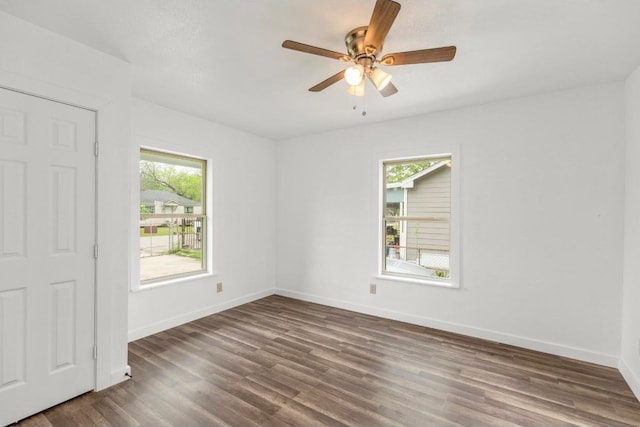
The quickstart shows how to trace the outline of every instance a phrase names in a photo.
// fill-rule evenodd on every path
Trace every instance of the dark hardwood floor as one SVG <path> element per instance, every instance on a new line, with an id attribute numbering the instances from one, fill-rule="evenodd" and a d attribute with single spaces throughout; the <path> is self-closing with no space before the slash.
<path id="1" fill-rule="evenodd" d="M 216 426 L 220 425 L 243 426 L 429 426 L 640 426 L 640 405 L 617 370 L 560 357 L 281 297 L 272 296 L 133 342 L 129 346 L 129 357 L 134 379 L 100 392 L 87 394 L 22 421 L 19 426 Z"/>

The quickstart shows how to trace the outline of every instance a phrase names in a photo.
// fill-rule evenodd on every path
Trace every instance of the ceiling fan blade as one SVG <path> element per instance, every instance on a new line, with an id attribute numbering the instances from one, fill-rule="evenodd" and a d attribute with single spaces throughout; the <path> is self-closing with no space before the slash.
<path id="1" fill-rule="evenodd" d="M 323 90 L 333 84 L 341 80 L 344 76 L 345 71 L 343 70 L 321 82 L 314 86 L 308 89 L 309 91 L 314 92 L 318 92 Z"/>
<path id="2" fill-rule="evenodd" d="M 382 46 L 387 35 L 400 9 L 400 4 L 392 0 L 377 0 L 375 5 L 365 37 L 364 44 L 366 52 L 374 55 L 382 50 Z"/>
<path id="3" fill-rule="evenodd" d="M 398 89 L 393 85 L 394 84 L 390 82 L 381 90 L 379 90 L 379 92 L 383 97 L 387 97 L 392 95 L 398 92 Z M 375 83 L 370 75 L 367 75 L 368 78 L 375 88 Z"/>
<path id="4" fill-rule="evenodd" d="M 455 57 L 456 51 L 456 46 L 447 46 L 449 47 L 444 47 L 411 51 L 387 54 L 383 56 L 380 62 L 384 65 L 390 66 L 425 63 L 451 61 Z"/>
<path id="5" fill-rule="evenodd" d="M 312 54 L 340 60 L 351 60 L 348 56 L 342 53 L 337 52 L 321 48 L 305 44 L 289 40 L 285 40 L 282 44 L 282 47 L 285 48 Z"/>

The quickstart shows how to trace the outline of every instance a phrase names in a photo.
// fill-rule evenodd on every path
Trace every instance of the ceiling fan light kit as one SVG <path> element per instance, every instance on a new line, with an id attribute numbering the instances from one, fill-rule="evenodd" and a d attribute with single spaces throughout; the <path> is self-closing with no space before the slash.
<path id="1" fill-rule="evenodd" d="M 345 70 L 344 77 L 345 81 L 351 86 L 358 85 L 363 81 L 364 73 L 364 68 L 361 64 L 357 64 L 350 67 Z"/>
<path id="2" fill-rule="evenodd" d="M 365 90 L 365 79 L 361 79 L 360 83 L 355 85 L 349 85 L 347 91 L 352 95 L 357 96 L 359 97 L 364 96 Z"/>
<path id="3" fill-rule="evenodd" d="M 370 76 L 372 81 L 375 85 L 378 90 L 383 90 L 391 81 L 392 75 L 386 72 L 379 68 L 375 68 L 371 70 Z"/>
<path id="4" fill-rule="evenodd" d="M 326 57 L 344 62 L 351 62 L 355 64 L 308 89 L 317 93 L 344 78 L 349 85 L 348 92 L 356 96 L 360 96 L 364 94 L 365 77 L 371 81 L 383 97 L 394 95 L 398 90 L 391 82 L 392 75 L 374 65 L 379 64 L 390 66 L 450 61 L 455 57 L 457 47 L 451 46 L 387 54 L 378 59 L 381 55 L 384 41 L 400 9 L 400 4 L 392 0 L 377 0 L 368 26 L 358 27 L 350 31 L 345 37 L 345 43 L 348 55 L 333 51 L 289 40 L 283 42 L 282 47 L 302 52 Z"/>

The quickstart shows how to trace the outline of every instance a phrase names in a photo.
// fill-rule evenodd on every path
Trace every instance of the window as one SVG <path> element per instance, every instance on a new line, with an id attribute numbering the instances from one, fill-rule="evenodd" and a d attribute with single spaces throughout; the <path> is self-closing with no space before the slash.
<path id="1" fill-rule="evenodd" d="M 145 149 L 140 152 L 139 174 L 140 182 L 140 279 L 143 284 L 207 272 L 206 257 L 206 226 L 207 222 L 205 185 L 206 181 L 206 160 Z"/>
<path id="2" fill-rule="evenodd" d="M 439 156 L 396 160 L 383 162 L 382 231 L 382 272 L 383 276 L 390 276 L 446 284 L 451 282 L 450 252 L 451 248 L 451 178 L 452 156 L 448 154 Z"/>

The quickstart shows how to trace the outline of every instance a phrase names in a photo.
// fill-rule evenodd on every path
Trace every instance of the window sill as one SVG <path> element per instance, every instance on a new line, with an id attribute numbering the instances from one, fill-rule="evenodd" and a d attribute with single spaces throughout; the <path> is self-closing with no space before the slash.
<path id="1" fill-rule="evenodd" d="M 131 293 L 146 291 L 161 287 L 184 283 L 185 282 L 218 276 L 216 272 L 204 272 L 202 273 L 180 277 L 173 278 L 145 284 L 140 283 L 137 287 L 131 289 Z"/>
<path id="2" fill-rule="evenodd" d="M 393 275 L 377 274 L 376 279 L 388 281 L 407 283 L 440 287 L 444 288 L 457 289 L 461 288 L 457 284 L 440 281 L 398 276 Z"/>

